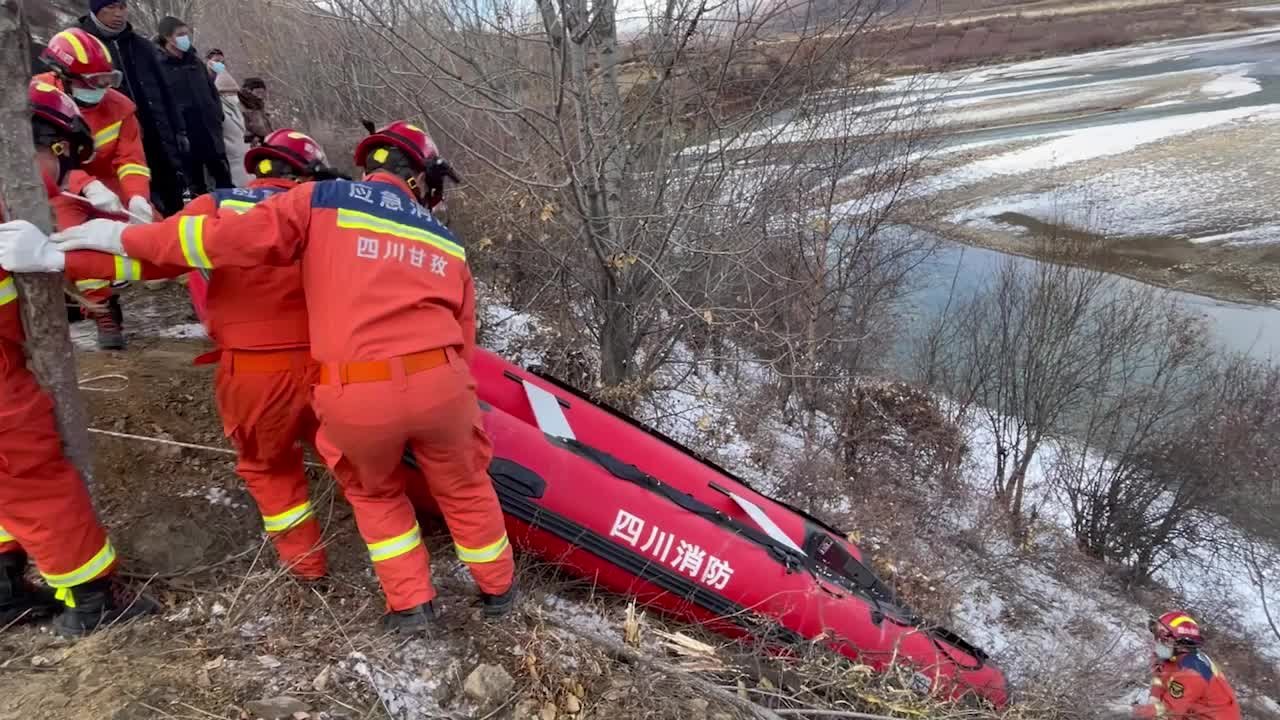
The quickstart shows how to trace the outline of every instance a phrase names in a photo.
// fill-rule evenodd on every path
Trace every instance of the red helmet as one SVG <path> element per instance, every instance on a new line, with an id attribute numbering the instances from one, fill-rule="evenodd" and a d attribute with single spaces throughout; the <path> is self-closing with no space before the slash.
<path id="1" fill-rule="evenodd" d="M 111 55 L 105 44 L 91 33 L 79 28 L 72 28 L 58 33 L 52 37 L 40 57 L 45 64 L 62 76 L 82 82 L 93 88 L 105 88 L 118 87 L 121 81 L 122 74 L 114 68 Z"/>
<path id="2" fill-rule="evenodd" d="M 363 168 L 370 153 L 379 148 L 390 146 L 403 151 L 415 165 L 418 171 L 426 170 L 431 160 L 438 156 L 436 145 L 426 131 L 406 121 L 396 121 L 370 134 L 361 141 L 354 152 L 356 165 Z"/>
<path id="3" fill-rule="evenodd" d="M 74 101 L 55 86 L 33 78 L 29 84 L 28 92 L 29 106 L 32 114 L 36 142 L 51 148 L 58 155 L 69 154 L 81 163 L 90 161 L 94 154 L 93 136 Z M 70 143 L 63 152 L 56 147 L 62 142 Z"/>
<path id="4" fill-rule="evenodd" d="M 1195 647 L 1203 644 L 1203 638 L 1198 624 L 1190 615 L 1180 611 L 1170 611 L 1151 621 L 1150 629 L 1157 640 L 1170 644 Z"/>
<path id="5" fill-rule="evenodd" d="M 286 128 L 272 132 L 263 141 L 261 145 L 249 149 L 245 157 L 245 169 L 252 174 L 268 174 L 271 169 L 271 160 L 280 160 L 302 174 L 313 175 L 327 165 L 326 155 L 319 143 L 309 136 L 296 130 Z"/>

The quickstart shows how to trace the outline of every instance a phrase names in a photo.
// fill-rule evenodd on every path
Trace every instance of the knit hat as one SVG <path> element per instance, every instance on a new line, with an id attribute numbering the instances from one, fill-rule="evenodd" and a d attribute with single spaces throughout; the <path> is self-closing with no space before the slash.
<path id="1" fill-rule="evenodd" d="M 108 6 L 121 2 L 121 0 L 90 0 L 89 4 L 90 12 L 96 15 L 99 11 Z"/>
<path id="2" fill-rule="evenodd" d="M 225 94 L 238 93 L 240 86 L 229 72 L 218 73 L 215 79 L 214 83 L 217 90 L 220 94 Z"/>

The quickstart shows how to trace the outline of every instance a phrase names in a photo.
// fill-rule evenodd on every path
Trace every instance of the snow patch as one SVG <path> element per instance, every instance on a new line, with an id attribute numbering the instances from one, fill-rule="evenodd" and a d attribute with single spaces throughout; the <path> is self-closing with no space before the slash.
<path id="1" fill-rule="evenodd" d="M 203 325 L 199 323 L 185 323 L 161 328 L 148 333 L 149 337 L 166 338 L 189 339 L 202 339 L 208 337 L 207 331 Z"/>
<path id="2" fill-rule="evenodd" d="M 1045 141 L 1036 146 L 980 160 L 939 177 L 931 183 L 935 189 L 951 189 L 1001 175 L 1015 175 L 1034 171 L 1041 172 L 1060 166 L 1129 152 L 1143 145 L 1233 122 L 1280 118 L 1280 103 L 1265 106 L 1236 108 L 1083 128 L 1042 137 Z"/>
<path id="3" fill-rule="evenodd" d="M 1262 244 L 1280 242 L 1280 223 L 1272 223 L 1264 225 L 1230 232 L 1189 238 L 1191 242 L 1198 244 L 1205 244 L 1214 243 L 1246 245 L 1253 244 Z"/>
<path id="4" fill-rule="evenodd" d="M 1261 91 L 1261 85 L 1259 80 L 1248 76 L 1246 71 L 1241 71 L 1221 76 L 1201 86 L 1200 91 L 1204 94 L 1217 99 L 1226 99 L 1247 96 Z"/>
<path id="5" fill-rule="evenodd" d="M 226 488 L 219 486 L 212 486 L 203 489 L 203 491 L 199 489 L 188 490 L 180 493 L 180 497 L 200 497 L 206 500 L 210 505 L 221 506 L 236 509 L 248 507 L 243 503 L 236 502 L 236 500 Z"/>

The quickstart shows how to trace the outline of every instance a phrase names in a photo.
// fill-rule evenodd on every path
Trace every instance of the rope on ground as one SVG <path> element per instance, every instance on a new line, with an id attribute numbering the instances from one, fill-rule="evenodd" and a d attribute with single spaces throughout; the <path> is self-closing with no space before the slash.
<path id="1" fill-rule="evenodd" d="M 86 391 L 114 393 L 122 392 L 128 388 L 130 382 L 128 376 L 120 374 L 105 374 L 84 378 L 78 380 L 79 389 Z M 104 380 L 118 380 L 122 382 L 119 386 L 103 387 L 98 387 L 90 384 Z"/>
<path id="2" fill-rule="evenodd" d="M 232 449 L 183 442 L 161 438 L 100 429 L 90 427 L 87 432 L 118 438 L 160 444 L 235 456 L 237 452 Z"/>
<path id="3" fill-rule="evenodd" d="M 236 450 L 227 448 L 189 443 L 161 438 L 107 430 L 89 427 L 88 432 L 117 438 L 173 446 L 234 456 L 239 456 Z M 325 464 L 307 461 L 303 464 L 308 467 L 326 468 Z"/>

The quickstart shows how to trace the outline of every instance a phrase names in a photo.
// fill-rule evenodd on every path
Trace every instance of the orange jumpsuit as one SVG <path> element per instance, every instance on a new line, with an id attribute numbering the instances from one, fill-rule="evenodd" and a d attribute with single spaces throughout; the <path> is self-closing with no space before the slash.
<path id="1" fill-rule="evenodd" d="M 1193 651 L 1160 664 L 1152 682 L 1151 703 L 1135 706 L 1134 717 L 1149 720 L 1156 718 L 1174 718 L 1190 720 L 1241 720 L 1241 710 L 1233 690 L 1214 662 L 1202 652 Z"/>
<path id="2" fill-rule="evenodd" d="M 53 404 L 26 365 L 23 347 L 25 340 L 14 278 L 0 267 L 0 553 L 25 550 L 50 586 L 61 589 L 85 583 L 110 573 L 116 565 L 116 554 L 99 521 L 83 481 L 62 451 L 62 439 L 56 426 Z M 51 198 L 59 228 L 67 228 L 87 219 L 84 210 L 68 199 Z"/>
<path id="3" fill-rule="evenodd" d="M 363 182 L 334 181 L 307 184 L 263 202 L 246 214 L 174 218 L 162 224 L 128 227 L 121 238 L 127 255 L 160 263 L 202 268 L 301 264 L 310 320 L 312 355 L 323 366 L 313 402 L 321 423 L 316 446 L 343 485 L 392 611 L 409 609 L 433 600 L 427 555 L 402 473 L 396 473 L 406 446 L 413 453 L 444 516 L 460 559 L 467 563 L 483 593 L 504 594 L 512 583 L 513 561 L 497 497 L 484 468 L 477 467 L 473 436 L 479 411 L 468 363 L 475 346 L 474 288 L 462 245 L 414 200 L 405 181 L 377 171 Z"/>
<path id="4" fill-rule="evenodd" d="M 328 572 L 320 528 L 310 502 L 301 441 L 313 443 L 318 424 L 310 404 L 310 393 L 319 372 L 310 355 L 307 311 L 299 265 L 246 268 L 222 267 L 210 273 L 208 300 L 208 329 L 219 350 L 212 355 L 220 360 L 215 381 L 215 397 L 226 434 L 238 450 L 237 472 L 243 477 L 262 514 L 264 526 L 284 564 L 302 578 L 320 578 Z M 79 251 L 67 254 L 67 274 L 76 277 L 106 277 L 119 281 L 174 277 L 191 271 L 185 266 L 162 267 L 125 261 L 103 253 Z M 247 189 L 220 190 L 193 200 L 179 215 L 198 216 L 226 210 L 241 214 L 266 198 L 298 185 L 287 179 L 255 179 Z"/>
<path id="5" fill-rule="evenodd" d="M 80 106 L 82 116 L 93 134 L 95 153 L 93 159 L 68 175 L 66 185 L 70 192 L 80 194 L 88 183 L 94 180 L 100 181 L 117 196 L 126 207 L 133 197 L 141 197 L 150 203 L 150 188 L 151 174 L 146 162 L 135 104 L 125 94 L 109 88 L 100 103 L 92 106 Z M 99 279 L 85 279 L 76 282 L 77 288 L 94 303 L 105 303 L 112 293 L 109 283 Z M 53 73 L 46 73 L 35 77 L 67 93 L 69 88 Z"/>

